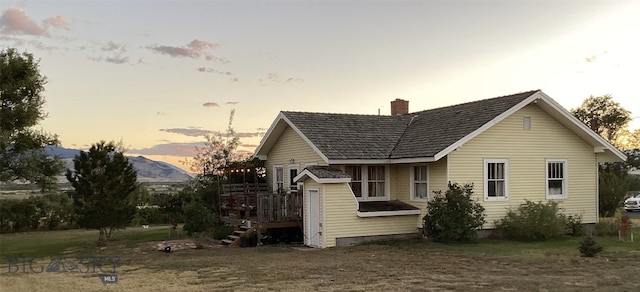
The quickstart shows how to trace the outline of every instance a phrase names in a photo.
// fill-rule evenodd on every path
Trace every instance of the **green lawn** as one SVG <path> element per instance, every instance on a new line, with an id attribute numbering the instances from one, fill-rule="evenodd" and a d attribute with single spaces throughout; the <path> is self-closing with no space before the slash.
<path id="1" fill-rule="evenodd" d="M 0 258 L 5 258 L 9 256 L 57 256 L 66 253 L 70 253 L 76 250 L 82 250 L 94 248 L 100 233 L 96 230 L 65 230 L 63 231 L 41 231 L 7 234 L 0 235 Z M 125 246 L 134 246 L 142 242 L 166 240 L 169 239 L 170 226 L 153 226 L 148 229 L 144 229 L 140 227 L 129 228 L 122 230 L 115 230 L 112 235 L 110 244 L 121 244 Z"/>

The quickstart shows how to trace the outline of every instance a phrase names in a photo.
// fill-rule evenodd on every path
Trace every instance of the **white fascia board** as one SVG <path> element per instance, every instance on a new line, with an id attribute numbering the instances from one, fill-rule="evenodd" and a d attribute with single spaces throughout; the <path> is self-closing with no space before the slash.
<path id="1" fill-rule="evenodd" d="M 266 154 L 267 153 L 263 154 L 260 153 L 265 146 L 265 145 L 269 140 L 274 132 L 277 126 L 284 116 L 282 112 L 280 112 L 267 131 L 259 144 L 256 148 L 252 157 L 253 158 L 257 157 L 258 158 L 262 160 L 266 160 L 267 158 Z"/>
<path id="2" fill-rule="evenodd" d="M 280 112 L 274 121 L 257 147 L 252 156 L 252 158 L 256 157 L 262 160 L 268 160 L 266 153 L 261 153 L 262 149 L 273 139 L 277 139 L 272 137 L 274 134 L 278 136 L 282 133 L 283 130 L 278 131 L 278 126 L 283 122 L 293 129 L 326 163 L 328 163 L 328 159 L 305 135 L 285 116 L 283 112 Z M 274 147 L 272 145 L 268 147 Z M 273 144 L 276 142 L 274 140 Z M 265 149 L 268 151 L 269 149 Z"/>
<path id="3" fill-rule="evenodd" d="M 497 116 L 474 131 L 449 146 L 435 155 L 434 154 L 435 161 L 439 160 L 450 153 L 454 151 L 469 141 L 503 120 L 524 107 L 534 101 L 542 97 L 540 94 L 542 91 L 538 91 L 516 105 Z"/>
<path id="4" fill-rule="evenodd" d="M 605 139 L 593 131 L 584 124 L 563 107 L 554 100 L 542 92 L 540 91 L 533 95 L 538 97 L 542 101 L 543 101 L 558 113 L 563 118 L 572 123 L 579 128 L 586 134 L 593 139 L 600 145 L 601 149 L 605 149 L 611 151 L 612 153 L 623 161 L 626 161 L 627 156 L 610 143 Z M 594 148 L 594 152 L 598 150 L 598 148 Z"/>
<path id="5" fill-rule="evenodd" d="M 419 163 L 432 162 L 437 161 L 432 157 L 420 157 L 416 158 L 412 158 L 390 159 L 345 159 L 343 160 L 339 159 L 329 160 L 329 165 L 364 165 L 362 164 L 371 165 L 384 165 L 388 164 L 411 163 Z"/>
<path id="6" fill-rule="evenodd" d="M 381 211 L 367 212 L 363 212 L 357 211 L 357 216 L 360 217 L 366 218 L 367 217 L 379 217 L 396 216 L 413 215 L 417 215 L 421 214 L 421 210 L 399 210 L 397 211 Z"/>

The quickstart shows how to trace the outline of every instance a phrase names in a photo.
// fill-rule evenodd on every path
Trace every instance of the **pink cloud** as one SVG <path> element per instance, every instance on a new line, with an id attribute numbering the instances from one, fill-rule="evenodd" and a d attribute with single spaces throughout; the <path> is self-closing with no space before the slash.
<path id="1" fill-rule="evenodd" d="M 39 36 L 48 36 L 47 29 L 51 27 L 65 29 L 69 29 L 66 17 L 61 15 L 50 17 L 42 21 L 42 24 L 39 24 L 34 20 L 28 17 L 22 9 L 18 8 L 9 8 L 0 15 L 0 33 L 13 34 L 19 34 Z"/>
<path id="2" fill-rule="evenodd" d="M 42 23 L 46 26 L 50 26 L 58 28 L 69 29 L 68 27 L 68 23 L 65 16 L 59 15 L 58 16 L 54 16 L 46 19 Z"/>
<path id="3" fill-rule="evenodd" d="M 184 135 L 187 136 L 194 137 L 198 137 L 207 135 L 212 133 L 212 131 L 206 130 L 199 128 L 192 127 L 190 128 L 176 128 L 164 129 L 160 129 L 160 131 L 165 132 Z"/>
<path id="4" fill-rule="evenodd" d="M 22 9 L 16 8 L 8 8 L 0 17 L 0 32 L 20 34 L 34 35 L 39 36 L 47 35 L 45 28 L 41 26 L 36 22 L 28 17 L 26 15 Z"/>
<path id="5" fill-rule="evenodd" d="M 216 56 L 211 51 L 219 47 L 219 44 L 209 42 L 197 39 L 196 39 L 183 46 L 152 46 L 146 47 L 158 53 L 168 55 L 172 57 L 183 57 L 196 59 L 203 58 L 208 61 L 212 61 L 224 64 L 231 63 L 228 59 Z"/>

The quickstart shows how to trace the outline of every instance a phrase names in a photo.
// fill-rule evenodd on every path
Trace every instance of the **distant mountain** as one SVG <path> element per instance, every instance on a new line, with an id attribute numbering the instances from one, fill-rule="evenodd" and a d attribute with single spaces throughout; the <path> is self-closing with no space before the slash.
<path id="1" fill-rule="evenodd" d="M 134 156 L 128 156 L 128 158 L 137 172 L 139 182 L 180 182 L 189 180 L 192 176 L 185 171 L 175 166 L 165 162 L 151 160 L 142 156 L 132 157 Z M 73 158 L 81 152 L 81 150 L 50 146 L 45 149 L 45 150 L 49 156 L 59 156 L 66 164 L 66 168 L 70 169 L 74 169 Z"/>

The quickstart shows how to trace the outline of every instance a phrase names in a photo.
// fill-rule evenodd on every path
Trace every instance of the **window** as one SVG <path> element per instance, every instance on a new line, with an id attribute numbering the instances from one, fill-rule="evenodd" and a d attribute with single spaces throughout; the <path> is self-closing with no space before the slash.
<path id="1" fill-rule="evenodd" d="M 567 167 L 567 160 L 554 160 L 546 159 L 546 185 L 547 183 L 546 193 L 547 199 L 568 198 Z"/>
<path id="2" fill-rule="evenodd" d="M 489 201 L 492 200 L 508 200 L 508 160 L 504 159 L 486 159 L 484 162 L 484 173 L 485 177 L 484 184 L 484 188 L 485 200 Z"/>
<path id="3" fill-rule="evenodd" d="M 387 171 L 386 166 L 377 166 L 348 165 L 344 168 L 346 173 L 351 176 L 351 181 L 350 185 L 353 192 L 359 201 L 363 201 L 388 200 L 388 194 Z"/>
<path id="4" fill-rule="evenodd" d="M 349 175 L 351 176 L 351 181 L 350 185 L 353 192 L 356 197 L 362 197 L 362 182 L 361 167 L 359 166 L 345 166 L 345 172 Z"/>
<path id="5" fill-rule="evenodd" d="M 531 128 L 531 117 L 524 117 L 523 122 L 523 129 L 526 130 L 530 130 Z"/>
<path id="6" fill-rule="evenodd" d="M 273 183 L 274 193 L 276 193 L 284 191 L 284 170 L 283 166 L 274 166 L 274 172 Z"/>
<path id="7" fill-rule="evenodd" d="M 416 165 L 411 168 L 412 173 L 411 182 L 411 200 L 426 200 L 428 197 L 428 180 L 427 182 L 428 174 L 428 170 L 426 165 Z"/>
<path id="8" fill-rule="evenodd" d="M 298 166 L 296 165 L 290 165 L 289 168 L 289 187 L 291 191 L 296 192 L 297 190 L 297 184 L 298 183 L 294 182 L 294 178 L 298 175 Z"/>
<path id="9" fill-rule="evenodd" d="M 385 166 L 368 166 L 368 197 L 385 197 Z"/>

